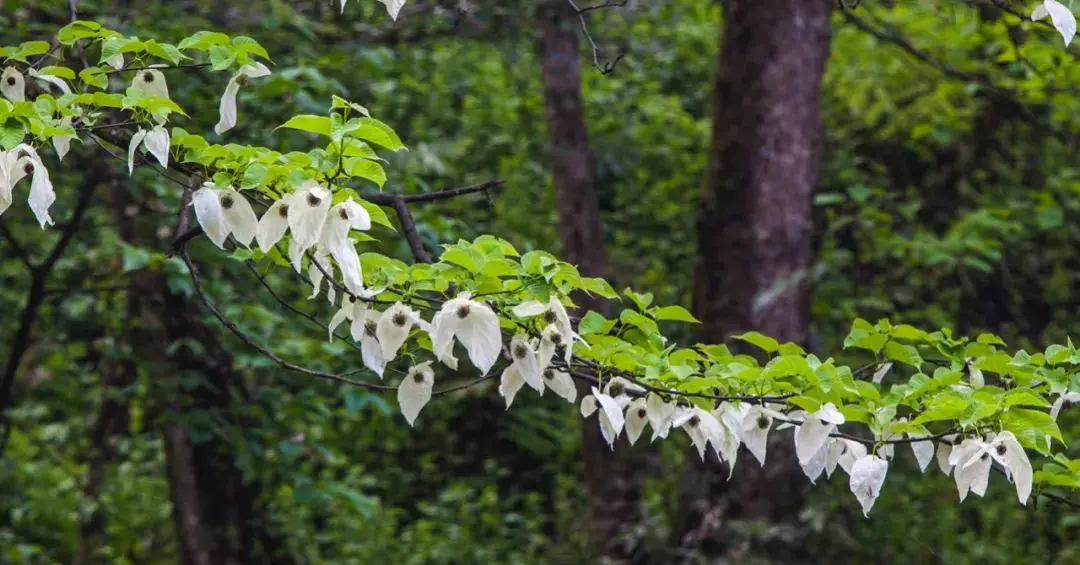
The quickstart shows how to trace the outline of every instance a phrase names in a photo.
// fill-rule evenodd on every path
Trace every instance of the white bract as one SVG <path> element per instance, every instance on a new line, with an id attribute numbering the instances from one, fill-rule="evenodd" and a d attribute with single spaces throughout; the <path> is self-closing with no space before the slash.
<path id="1" fill-rule="evenodd" d="M 377 329 L 382 313 L 369 308 L 356 308 L 354 312 L 350 328 L 352 338 L 361 343 L 361 355 L 364 365 L 382 378 L 388 359 L 384 356 L 382 347 L 377 338 Z M 358 300 L 354 302 L 363 305 L 363 301 Z"/>
<path id="2" fill-rule="evenodd" d="M 599 391 L 596 387 L 592 387 L 592 394 L 586 396 L 582 399 L 581 410 L 582 416 L 589 417 L 600 408 L 599 419 L 602 435 L 612 449 L 625 424 L 625 419 L 622 411 L 624 406 L 613 398 Z"/>
<path id="3" fill-rule="evenodd" d="M 576 399 L 577 393 L 576 387 L 570 374 L 562 370 L 549 368 L 542 371 L 542 376 L 547 388 L 553 391 L 558 395 L 572 404 Z"/>
<path id="4" fill-rule="evenodd" d="M 625 416 L 625 428 L 627 433 L 627 437 L 631 445 L 636 443 L 648 422 L 647 400 L 644 396 L 633 400 L 628 404 Z"/>
<path id="5" fill-rule="evenodd" d="M 256 230 L 256 240 L 260 249 L 264 253 L 269 252 L 281 239 L 289 228 L 288 216 L 289 206 L 286 198 L 284 198 L 275 202 L 268 208 L 259 221 Z"/>
<path id="6" fill-rule="evenodd" d="M 1075 17 L 1067 7 L 1056 0 L 1044 0 L 1042 3 L 1036 6 L 1031 15 L 1032 21 L 1037 21 L 1049 17 L 1053 26 L 1060 34 L 1066 46 L 1070 44 L 1076 33 L 1077 25 Z"/>
<path id="7" fill-rule="evenodd" d="M 497 360 L 501 347 L 501 335 L 498 318 L 488 305 L 478 301 L 472 300 L 470 292 L 461 292 L 456 298 L 446 301 L 432 320 L 431 338 L 433 350 L 438 359 L 452 368 L 457 369 L 457 360 L 452 353 L 455 337 L 465 347 L 472 362 L 480 371 L 482 375 L 486 375 Z"/>
<path id="8" fill-rule="evenodd" d="M 434 372 L 431 367 L 432 361 L 427 361 L 411 368 L 398 386 L 397 397 L 403 415 L 411 427 L 414 425 L 414 421 L 421 410 L 429 401 L 432 395 L 432 389 L 434 381 Z"/>
<path id="9" fill-rule="evenodd" d="M 128 151 L 128 159 L 129 175 L 133 173 L 134 165 L 134 159 L 136 151 L 140 145 L 147 149 L 163 167 L 168 167 L 168 161 L 170 142 L 170 136 L 167 130 L 162 126 L 156 126 L 150 130 L 140 129 L 130 139 Z"/>
<path id="10" fill-rule="evenodd" d="M 521 336 L 515 336 L 510 342 L 510 350 L 513 361 L 504 369 L 500 379 L 499 393 L 505 398 L 507 409 L 511 406 L 513 399 L 524 384 L 527 384 L 542 394 L 545 386 L 541 376 L 541 372 L 537 359 L 537 353 L 529 342 Z"/>
<path id="11" fill-rule="evenodd" d="M 344 285 L 350 292 L 357 293 L 364 287 L 360 260 L 353 241 L 347 237 L 351 230 L 367 230 L 371 228 L 371 221 L 368 212 L 350 198 L 334 206 L 329 210 L 320 236 L 319 245 L 328 250 L 341 269 Z"/>
<path id="12" fill-rule="evenodd" d="M 961 501 L 965 498 L 969 491 L 979 496 L 984 495 L 993 461 L 997 461 L 1003 468 L 1007 477 L 1014 482 L 1018 498 L 1022 504 L 1026 504 L 1032 490 L 1033 470 L 1025 451 L 1011 432 L 1005 431 L 998 434 L 989 434 L 985 440 L 974 438 L 965 439 L 960 445 L 955 447 L 950 455 L 949 462 L 956 470 L 955 478 Z"/>
<path id="13" fill-rule="evenodd" d="M 333 280 L 334 269 L 333 264 L 330 260 L 329 252 L 319 246 L 313 254 L 312 261 L 309 266 L 308 275 L 313 288 L 313 293 L 307 298 L 312 299 L 317 297 L 321 290 L 323 280 L 328 277 L 327 284 L 327 296 L 328 300 L 332 305 L 335 301 L 336 295 L 336 289 Z M 256 226 L 256 241 L 258 238 L 258 226 Z"/>
<path id="14" fill-rule="evenodd" d="M 71 94 L 72 91 L 69 85 L 62 79 L 53 75 L 39 73 L 35 68 L 30 68 L 28 72 L 29 76 L 55 86 L 60 90 L 62 94 Z"/>
<path id="15" fill-rule="evenodd" d="M 772 427 L 774 418 L 784 415 L 766 406 L 758 405 L 752 405 L 746 411 L 740 424 L 742 442 L 763 467 L 765 463 L 767 453 L 768 435 Z"/>
<path id="16" fill-rule="evenodd" d="M 397 302 L 387 309 L 379 320 L 376 330 L 376 336 L 382 348 L 383 356 L 387 361 L 394 359 L 407 338 L 413 326 L 418 325 L 427 332 L 431 327 L 421 318 L 419 314 L 404 303 Z"/>
<path id="17" fill-rule="evenodd" d="M 707 447 L 710 442 L 719 457 L 719 449 L 725 433 L 719 421 L 709 412 L 696 407 L 688 408 L 679 407 L 671 423 L 673 427 L 681 427 L 689 436 L 700 457 L 704 460 Z"/>
<path id="18" fill-rule="evenodd" d="M 264 64 L 257 62 L 252 65 L 243 65 L 229 81 L 219 103 L 219 122 L 215 125 L 214 130 L 219 135 L 233 128 L 237 122 L 237 112 L 236 99 L 239 88 L 247 83 L 248 79 L 268 76 L 271 72 Z"/>
<path id="19" fill-rule="evenodd" d="M 879 495 L 888 470 L 888 461 L 875 455 L 865 455 L 854 462 L 849 473 L 849 486 L 852 492 L 857 498 L 862 508 L 865 517 L 867 516 Z"/>
<path id="20" fill-rule="evenodd" d="M 12 102 L 21 102 L 25 101 L 25 80 L 22 74 L 12 66 L 7 66 L 0 75 L 0 93 L 8 100 Z"/>
<path id="21" fill-rule="evenodd" d="M 211 241 L 220 248 L 224 249 L 224 243 L 230 232 L 240 245 L 249 246 L 255 234 L 257 219 L 249 203 L 243 195 L 231 188 L 219 188 L 207 181 L 203 186 L 192 194 L 192 202 L 198 222 Z"/>
<path id="22" fill-rule="evenodd" d="M 832 403 L 827 403 L 816 412 L 806 416 L 795 432 L 794 437 L 797 457 L 801 465 L 805 466 L 825 445 L 829 435 L 835 431 L 837 426 L 845 421 L 843 416 Z"/>
<path id="23" fill-rule="evenodd" d="M 648 419 L 653 430 L 652 441 L 654 441 L 658 438 L 667 438 L 671 427 L 676 410 L 676 406 L 675 402 L 668 402 L 661 395 L 654 393 L 649 393 L 646 398 L 646 409 Z"/>
<path id="24" fill-rule="evenodd" d="M 28 199 L 28 203 L 42 229 L 54 223 L 48 210 L 57 199 L 47 170 L 34 148 L 28 145 L 21 144 L 8 151 L 0 152 L 0 215 L 13 203 L 15 186 L 27 175 L 31 175 L 31 187 Z"/>
<path id="25" fill-rule="evenodd" d="M 511 311 L 518 317 L 530 317 L 543 314 L 545 322 L 555 327 L 565 348 L 565 360 L 568 364 L 572 357 L 573 340 L 581 340 L 580 336 L 573 331 L 570 318 L 565 308 L 557 296 L 552 295 L 547 304 L 534 300 L 523 302 L 514 307 Z"/>
<path id="26" fill-rule="evenodd" d="M 301 184 L 296 191 L 282 198 L 285 204 L 287 223 L 292 235 L 290 255 L 301 254 L 311 248 L 319 241 L 330 210 L 332 194 L 328 190 L 309 180 Z M 293 261 L 295 268 L 299 271 L 298 261 Z"/>

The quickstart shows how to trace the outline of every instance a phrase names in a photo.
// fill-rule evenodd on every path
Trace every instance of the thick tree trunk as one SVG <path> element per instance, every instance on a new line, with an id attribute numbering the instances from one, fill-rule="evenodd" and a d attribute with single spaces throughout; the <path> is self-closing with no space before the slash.
<path id="1" fill-rule="evenodd" d="M 242 386 L 241 376 L 232 370 L 230 358 L 215 329 L 206 327 L 197 315 L 198 307 L 186 297 L 171 290 L 163 273 L 145 269 L 132 273 L 130 314 L 127 337 L 139 365 L 157 373 L 176 375 L 197 375 L 205 382 L 192 390 L 164 386 L 159 379 L 152 379 L 151 395 L 160 414 L 166 459 L 165 463 L 181 565 L 228 565 L 255 562 L 252 516 L 256 515 L 255 485 L 245 485 L 229 445 L 220 439 L 222 433 L 196 443 L 185 423 L 191 413 L 202 411 L 215 413 L 211 420 L 241 427 L 232 404 Z M 140 244 L 139 234 L 129 216 L 137 202 L 118 189 L 113 205 L 122 239 L 134 245 Z M 197 352 L 189 343 L 198 343 Z"/>
<path id="2" fill-rule="evenodd" d="M 781 340 L 807 344 L 809 336 L 809 273 L 812 257 L 811 195 L 817 182 L 822 141 L 819 113 L 819 89 L 829 48 L 829 13 L 835 3 L 830 0 L 729 0 L 725 6 L 724 26 L 715 86 L 714 121 L 705 189 L 700 203 L 694 301 L 697 315 L 704 322 L 702 339 L 717 344 L 742 331 L 757 330 Z M 762 556 L 784 559 L 797 555 L 797 514 L 802 505 L 806 483 L 794 459 L 790 435 L 784 433 L 782 442 L 771 448 L 765 469 L 744 457 L 729 483 L 713 464 L 710 473 L 692 472 L 687 485 L 689 492 L 679 543 L 731 558 Z M 772 540 L 741 540 L 731 525 L 740 519 L 773 522 Z"/>
<path id="3" fill-rule="evenodd" d="M 587 132 L 583 111 L 578 47 L 574 27 L 574 15 L 565 2 L 557 0 L 540 11 L 543 19 L 539 49 L 554 189 L 564 256 L 567 261 L 575 264 L 584 276 L 605 277 L 607 270 L 597 198 L 594 188 Z M 594 418 L 582 421 L 582 453 L 590 515 L 589 538 L 596 553 L 615 559 L 629 558 L 636 551 L 639 540 L 633 530 L 640 518 L 639 503 L 641 483 L 649 458 L 645 449 L 632 450 L 624 438 L 612 452 L 601 436 L 597 422 Z M 574 298 L 581 308 L 606 313 L 608 309 L 602 299 L 582 295 Z M 579 387 L 579 395 L 588 394 L 588 389 Z"/>

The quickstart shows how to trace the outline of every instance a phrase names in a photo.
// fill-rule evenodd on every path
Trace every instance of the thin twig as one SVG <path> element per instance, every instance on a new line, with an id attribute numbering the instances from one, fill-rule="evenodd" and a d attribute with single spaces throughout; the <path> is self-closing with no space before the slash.
<path id="1" fill-rule="evenodd" d="M 604 4 L 583 8 L 579 8 L 573 0 L 566 0 L 575 11 L 579 19 L 581 29 L 591 48 L 593 66 L 599 70 L 602 75 L 610 74 L 621 59 L 625 56 L 625 52 L 620 51 L 612 61 L 602 64 L 600 60 L 600 49 L 588 29 L 586 18 L 585 14 L 590 11 L 605 8 L 622 6 L 626 4 L 626 0 L 615 2 L 605 2 Z"/>
<path id="2" fill-rule="evenodd" d="M 398 216 L 402 230 L 416 261 L 420 263 L 432 263 L 432 257 L 425 248 L 421 239 L 420 239 L 414 219 L 406 203 L 402 197 L 399 196 L 393 199 L 392 205 Z"/>

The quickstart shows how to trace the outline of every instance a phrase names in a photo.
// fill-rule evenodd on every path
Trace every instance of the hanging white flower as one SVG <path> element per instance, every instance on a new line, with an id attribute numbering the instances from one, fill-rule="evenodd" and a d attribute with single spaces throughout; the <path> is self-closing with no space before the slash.
<path id="1" fill-rule="evenodd" d="M 265 254 L 278 243 L 289 228 L 288 217 L 289 205 L 286 198 L 282 198 L 271 205 L 260 219 L 256 228 L 256 240 L 261 251 Z"/>
<path id="2" fill-rule="evenodd" d="M 935 456 L 935 448 L 933 442 L 928 439 L 923 439 L 929 437 L 927 434 L 918 434 L 908 433 L 907 437 L 912 440 L 910 444 L 912 450 L 920 469 L 924 473 Z"/>
<path id="3" fill-rule="evenodd" d="M 625 423 L 622 406 L 613 398 L 599 391 L 596 387 L 592 387 L 592 394 L 586 396 L 582 399 L 581 410 L 582 415 L 587 418 L 600 407 L 599 417 L 601 432 L 606 442 L 614 449 L 614 444 L 622 430 Z"/>
<path id="4" fill-rule="evenodd" d="M 320 238 L 320 244 L 327 249 L 338 263 L 341 270 L 345 287 L 352 292 L 359 292 L 363 285 L 362 271 L 360 261 L 353 241 L 347 237 L 351 230 L 367 230 L 371 228 L 370 216 L 365 209 L 354 201 L 350 199 L 333 206 L 329 211 Z"/>
<path id="5" fill-rule="evenodd" d="M 743 420 L 751 407 L 747 404 L 735 404 L 725 401 L 712 413 L 720 424 L 723 434 L 718 438 L 719 442 L 713 445 L 722 459 L 728 463 L 729 473 L 729 479 L 733 473 L 737 459 L 738 449 L 743 440 L 742 435 Z"/>
<path id="6" fill-rule="evenodd" d="M 387 309 L 379 320 L 376 330 L 376 336 L 382 348 L 383 357 L 388 360 L 394 359 L 407 338 L 413 326 L 418 324 L 424 331 L 430 331 L 430 326 L 420 316 L 417 312 L 404 303 L 396 302 Z"/>
<path id="7" fill-rule="evenodd" d="M 1062 408 L 1080 401 L 1080 393 L 1074 392 L 1068 392 L 1066 393 L 1060 394 L 1051 407 L 1050 416 L 1056 422 Z M 1045 439 L 1048 451 L 1051 447 L 1052 443 L 1052 437 L 1046 434 Z"/>
<path id="8" fill-rule="evenodd" d="M 382 378 L 388 360 L 383 354 L 382 345 L 378 342 L 377 333 L 378 323 L 382 313 L 366 307 L 361 313 L 358 309 L 353 317 L 350 328 L 353 339 L 361 343 L 361 355 L 364 365 Z M 364 301 L 355 301 L 362 304 Z"/>
<path id="9" fill-rule="evenodd" d="M 719 454 L 719 444 L 724 433 L 720 424 L 710 412 L 696 407 L 684 408 L 680 406 L 677 410 L 672 422 L 672 427 L 681 427 L 689 436 L 700 457 L 704 460 L 708 444 L 712 442 L 715 450 Z"/>
<path id="10" fill-rule="evenodd" d="M 964 500 L 969 492 L 983 497 L 988 484 L 989 473 L 992 467 L 992 459 L 989 453 L 988 444 L 979 438 L 967 438 L 953 448 L 948 462 L 955 470 L 954 478 L 956 482 L 960 500 Z"/>
<path id="11" fill-rule="evenodd" d="M 30 67 L 28 73 L 31 77 L 48 83 L 55 86 L 64 94 L 72 94 L 72 91 L 69 85 L 62 79 L 53 75 L 39 73 L 36 69 Z"/>
<path id="12" fill-rule="evenodd" d="M 501 348 L 501 335 L 498 318 L 488 305 L 471 299 L 470 292 L 462 292 L 455 298 L 447 301 L 433 318 L 431 336 L 433 351 L 438 359 L 455 369 L 457 360 L 453 358 L 452 351 L 455 337 L 465 347 L 473 364 L 479 369 L 482 375 L 486 375 L 497 359 Z"/>
<path id="13" fill-rule="evenodd" d="M 935 454 L 939 469 L 947 476 L 951 474 L 953 467 L 949 462 L 953 448 L 953 442 L 957 439 L 957 434 L 951 434 L 941 438 L 941 440 L 936 447 Z"/>
<path id="14" fill-rule="evenodd" d="M 431 367 L 432 361 L 426 361 L 411 368 L 399 385 L 397 395 L 400 408 L 409 425 L 413 426 L 416 418 L 420 411 L 429 401 L 432 395 L 432 389 L 434 382 L 434 372 Z"/>
<path id="15" fill-rule="evenodd" d="M 648 423 L 647 401 L 645 397 L 640 397 L 630 402 L 626 409 L 625 420 L 625 428 L 627 433 L 627 437 L 631 445 L 635 444 Z"/>
<path id="16" fill-rule="evenodd" d="M 849 488 L 857 498 L 862 508 L 865 517 L 867 516 L 879 495 L 888 470 L 888 461 L 875 455 L 866 455 L 855 462 L 850 471 Z"/>
<path id="17" fill-rule="evenodd" d="M 575 402 L 577 394 L 576 387 L 570 374 L 564 371 L 557 369 L 548 368 L 542 371 L 542 377 L 547 387 L 566 400 L 571 403 Z"/>
<path id="18" fill-rule="evenodd" d="M 512 360 L 511 364 L 504 369 L 500 379 L 499 393 L 505 398 L 508 410 L 516 394 L 524 384 L 527 384 L 542 394 L 545 387 L 537 360 L 537 354 L 530 343 L 521 336 L 516 336 L 511 340 L 510 349 Z"/>
<path id="19" fill-rule="evenodd" d="M 666 401 L 661 395 L 654 393 L 649 393 L 646 398 L 646 410 L 650 425 L 653 429 L 652 442 L 659 438 L 667 438 L 676 410 L 676 403 Z"/>
<path id="20" fill-rule="evenodd" d="M 249 203 L 243 195 L 231 188 L 217 188 L 212 182 L 207 182 L 192 194 L 192 205 L 195 209 L 196 217 L 203 230 L 215 245 L 223 249 L 225 240 L 231 233 L 239 244 L 249 246 L 254 236 L 257 223 L 257 218 Z"/>
<path id="21" fill-rule="evenodd" d="M 538 353 L 538 362 L 541 368 L 545 368 L 549 367 L 558 347 L 565 343 L 565 338 L 558 328 L 555 324 L 550 324 L 542 331 Z"/>
<path id="22" fill-rule="evenodd" d="M 1076 33 L 1077 27 L 1076 20 L 1070 9 L 1056 0 L 1044 0 L 1042 4 L 1038 5 L 1033 11 L 1031 17 L 1034 22 L 1045 18 L 1049 16 L 1053 26 L 1059 33 L 1062 37 L 1066 46 L 1070 44 Z"/>
<path id="23" fill-rule="evenodd" d="M 405 4 L 407 0 L 378 0 L 385 5 L 388 13 L 395 22 L 401 9 Z M 346 0 L 342 0 L 342 4 L 343 8 Z"/>
<path id="24" fill-rule="evenodd" d="M 356 327 L 356 335 L 360 335 L 363 328 L 363 321 L 366 320 L 366 311 L 370 308 L 368 300 L 381 293 L 383 289 L 366 290 L 355 297 L 347 293 L 343 294 L 340 308 L 334 315 L 328 325 L 329 339 L 332 343 L 335 329 L 346 321 L 354 322 L 360 319 L 360 325 Z M 350 333 L 353 333 L 353 326 L 350 324 Z"/>
<path id="25" fill-rule="evenodd" d="M 768 435 L 772 427 L 775 417 L 783 417 L 783 415 L 767 406 L 757 405 L 751 405 L 747 411 L 741 423 L 742 441 L 761 466 L 765 465 L 768 441 Z"/>
<path id="26" fill-rule="evenodd" d="M 312 293 L 307 299 L 312 299 L 317 297 L 321 290 L 323 280 L 328 277 L 327 284 L 327 299 L 332 305 L 335 301 L 336 295 L 336 290 L 333 280 L 334 271 L 333 264 L 330 260 L 330 256 L 328 251 L 321 247 L 317 247 L 313 255 L 313 259 L 309 267 L 308 273 L 313 289 Z M 256 226 L 256 241 L 258 234 L 258 226 Z"/>
<path id="27" fill-rule="evenodd" d="M 301 254 L 316 244 L 319 240 L 330 209 L 332 195 L 328 190 L 309 180 L 300 185 L 295 192 L 285 197 L 287 207 L 286 211 L 289 228 L 292 234 L 292 239 Z M 327 247 L 333 254 L 333 248 Z"/>
<path id="28" fill-rule="evenodd" d="M 229 81 L 220 101 L 219 107 L 220 121 L 214 126 L 214 131 L 220 135 L 234 127 L 237 122 L 237 110 L 236 99 L 239 88 L 247 83 L 249 79 L 269 76 L 270 71 L 264 64 L 257 62 L 252 65 L 243 65 Z"/>
<path id="29" fill-rule="evenodd" d="M 878 368 L 872 376 L 872 382 L 876 384 L 880 384 L 884 378 L 893 366 L 893 362 L 890 361 L 883 364 Z"/>
<path id="30" fill-rule="evenodd" d="M 48 212 L 56 198 L 48 171 L 34 148 L 25 144 L 21 144 L 10 150 L 0 153 L 0 213 L 4 212 L 11 204 L 14 198 L 14 186 L 28 175 L 31 175 L 31 187 L 28 199 L 28 203 L 43 230 L 45 226 L 55 224 Z"/>
<path id="31" fill-rule="evenodd" d="M 555 326 L 565 345 L 565 360 L 568 364 L 572 357 L 573 340 L 581 340 L 580 336 L 573 331 L 570 318 L 565 308 L 557 296 L 552 295 L 547 304 L 534 300 L 522 302 L 513 308 L 512 312 L 519 317 L 530 317 L 542 314 L 546 323 Z"/>
<path id="32" fill-rule="evenodd" d="M 816 412 L 806 416 L 804 421 L 799 425 L 794 437 L 796 449 L 796 454 L 800 464 L 804 465 L 824 447 L 829 435 L 835 431 L 837 426 L 845 421 L 843 416 L 832 403 L 827 403 Z"/>
<path id="33" fill-rule="evenodd" d="M 12 66 L 7 66 L 0 75 L 0 92 L 5 98 L 11 102 L 21 102 L 25 101 L 25 80 L 22 74 Z"/>
<path id="34" fill-rule="evenodd" d="M 167 167 L 168 163 L 170 142 L 170 136 L 168 130 L 161 126 L 156 126 L 148 131 L 141 128 L 134 134 L 129 142 L 128 157 L 129 175 L 133 173 L 134 165 L 134 159 L 136 151 L 140 145 L 144 146 L 148 152 L 152 154 L 162 167 Z"/>
<path id="35" fill-rule="evenodd" d="M 827 449 L 826 464 L 825 470 L 828 478 L 832 475 L 838 465 L 847 473 L 850 475 L 851 469 L 855 462 L 863 457 L 868 453 L 865 445 L 859 442 L 843 438 L 830 438 Z"/>
<path id="36" fill-rule="evenodd" d="M 621 376 L 617 376 L 610 379 L 604 384 L 603 389 L 604 393 L 616 399 L 621 405 L 626 406 L 635 398 L 644 395 L 647 389 Z"/>
<path id="37" fill-rule="evenodd" d="M 132 81 L 132 87 L 142 92 L 145 96 L 150 97 L 170 98 L 165 76 L 160 70 L 152 69 L 147 69 L 138 71 Z"/>

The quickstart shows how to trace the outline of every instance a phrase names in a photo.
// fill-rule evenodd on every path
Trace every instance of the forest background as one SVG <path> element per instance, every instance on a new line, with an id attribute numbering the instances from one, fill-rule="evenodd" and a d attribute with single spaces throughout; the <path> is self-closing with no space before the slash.
<path id="1" fill-rule="evenodd" d="M 240 95 L 241 117 L 233 136 L 274 147 L 281 116 L 323 112 L 331 93 L 362 103 L 395 128 L 411 151 L 389 155 L 388 192 L 422 192 L 502 179 L 497 191 L 417 208 L 418 232 L 429 248 L 494 232 L 523 250 L 548 248 L 592 275 L 654 294 L 657 303 L 683 304 L 705 322 L 679 336 L 725 339 L 735 330 L 757 329 L 821 352 L 838 350 L 856 317 L 951 328 L 958 334 L 996 333 L 1015 346 L 1037 350 L 1076 333 L 1080 171 L 1071 162 L 1080 140 L 1077 48 L 1063 49 L 1054 30 L 1025 21 L 1031 6 L 1005 1 L 908 2 L 866 1 L 846 10 L 829 1 L 636 1 L 578 14 L 566 3 L 411 0 L 393 22 L 379 3 L 355 0 L 342 12 L 331 2 L 115 1 L 78 1 L 79 16 L 127 33 L 175 41 L 203 28 L 256 37 L 272 55 L 274 73 Z M 0 563 L 195 563 L 176 503 L 193 496 L 212 539 L 206 563 L 470 563 L 713 562 L 1075 563 L 1076 509 L 1046 501 L 1020 507 L 1004 482 L 992 483 L 986 498 L 956 503 L 953 483 L 934 469 L 922 475 L 910 458 L 897 464 L 870 520 L 865 518 L 841 479 L 811 490 L 797 468 L 768 477 L 736 475 L 732 482 L 694 462 L 675 442 L 609 451 L 580 426 L 578 410 L 546 395 L 507 411 L 493 384 L 431 403 L 414 429 L 405 425 L 391 397 L 291 376 L 229 335 L 190 300 L 190 280 L 167 254 L 175 217 L 176 189 L 152 174 L 124 175 L 122 163 L 73 154 L 77 166 L 53 173 L 55 185 L 73 187 L 91 174 L 104 186 L 69 245 L 48 270 L 31 273 L 5 233 L 35 257 L 47 257 L 54 241 L 27 213 L 4 215 L 0 252 L 0 363 L 12 388 L 0 438 Z M 197 259 L 214 273 L 212 291 L 277 348 L 330 368 L 348 367 L 350 350 L 281 310 L 234 257 L 205 253 Z M 0 41 L 47 39 L 71 18 L 68 3 L 4 1 L 0 10 Z M 806 239 L 806 252 L 778 253 L 774 241 L 733 243 L 725 225 Z M 786 89 L 752 90 L 753 70 L 786 60 Z M 194 106 L 216 107 L 220 86 L 196 83 L 180 94 Z M 138 334 L 145 317 L 167 317 L 168 340 Z M 273 287 L 303 305 L 306 288 L 272 274 Z M 785 117 L 771 132 L 738 117 L 771 113 Z M 406 242 L 386 236 L 379 250 L 408 258 Z M 824 23 L 804 36 L 790 33 L 800 17 Z M 25 313 L 36 295 L 32 332 L 23 332 Z M 192 121 L 207 132 L 217 117 L 207 112 Z M 766 286 L 759 282 L 778 269 L 791 275 Z M 1077 426 L 1066 411 L 1061 429 Z"/>

